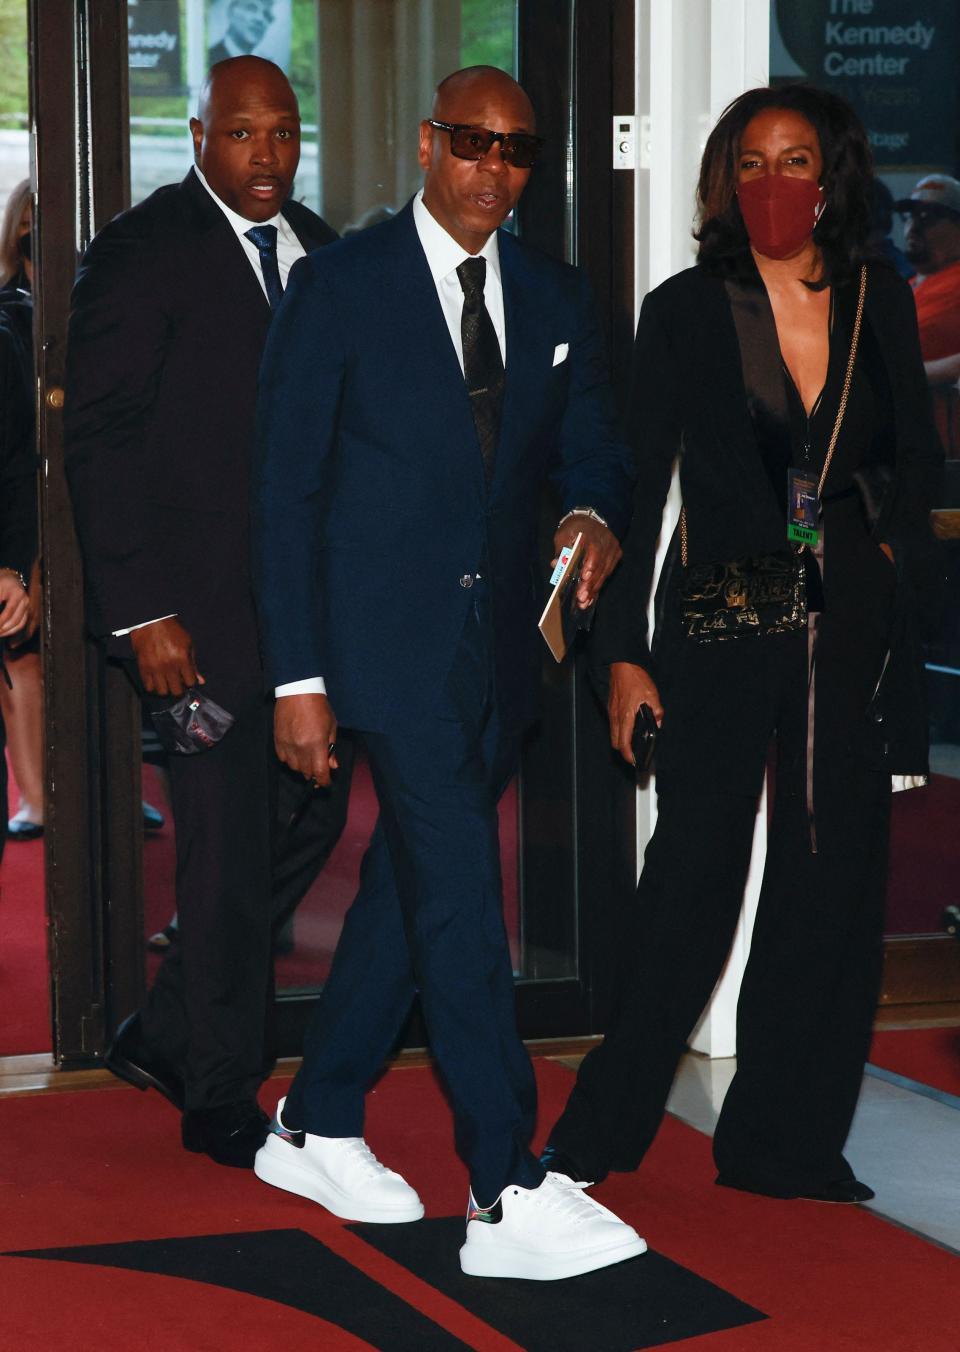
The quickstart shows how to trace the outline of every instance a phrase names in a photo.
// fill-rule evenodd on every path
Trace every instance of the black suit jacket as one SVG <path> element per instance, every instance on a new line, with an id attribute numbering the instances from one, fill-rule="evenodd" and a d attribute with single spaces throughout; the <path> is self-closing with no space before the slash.
<path id="1" fill-rule="evenodd" d="M 66 465 L 84 560 L 90 629 L 100 636 L 172 613 L 180 615 L 193 635 L 201 669 L 228 656 L 238 622 L 253 630 L 248 565 L 249 464 L 253 441 L 258 366 L 271 319 L 270 307 L 239 241 L 222 211 L 192 171 L 180 184 L 165 187 L 109 223 L 90 244 L 77 277 L 70 322 L 65 411 Z M 283 211 L 307 251 L 336 239 L 335 232 L 305 207 L 289 201 Z"/>
<path id="2" fill-rule="evenodd" d="M 624 561 L 600 599 L 592 653 L 598 685 L 612 661 L 627 661 L 653 671 L 658 681 L 668 674 L 672 648 L 650 650 L 646 613 L 662 512 L 677 455 L 688 526 L 690 563 L 716 562 L 783 550 L 784 517 L 763 462 L 748 408 L 737 333 L 723 276 L 696 266 L 669 279 L 644 299 L 637 331 L 628 419 L 630 440 L 637 450 L 639 471 L 633 517 L 624 548 Z M 896 422 L 884 460 L 862 465 L 857 484 L 874 538 L 893 545 L 899 574 L 890 665 L 884 684 L 889 690 L 890 720 L 900 724 L 891 734 L 888 760 L 893 771 L 915 772 L 923 768 L 927 754 L 918 633 L 935 619 L 942 572 L 929 522 L 942 477 L 943 455 L 931 417 L 929 392 L 920 355 L 915 308 L 910 288 L 887 264 L 869 265 L 862 350 L 870 348 L 886 369 Z M 669 591 L 666 577 L 660 586 L 660 605 Z M 675 541 L 665 572 L 676 565 Z"/>
<path id="3" fill-rule="evenodd" d="M 38 550 L 37 493 L 37 461 L 34 443 L 32 306 L 28 295 L 5 289 L 0 294 L 0 567 L 14 568 L 27 579 Z"/>

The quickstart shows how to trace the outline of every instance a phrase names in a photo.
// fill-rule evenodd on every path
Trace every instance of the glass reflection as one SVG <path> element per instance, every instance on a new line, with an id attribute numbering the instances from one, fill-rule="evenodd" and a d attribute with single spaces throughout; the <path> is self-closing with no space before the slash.
<path id="1" fill-rule="evenodd" d="M 136 202 L 186 174 L 194 158 L 186 126 L 209 63 L 248 51 L 275 61 L 286 71 L 298 96 L 303 122 L 302 151 L 294 193 L 341 233 L 368 228 L 403 206 L 420 185 L 416 132 L 439 80 L 457 67 L 486 63 L 516 72 L 516 3 L 512 0 L 316 0 L 129 0 L 131 201 Z M 357 891 L 360 863 L 376 818 L 376 800 L 366 763 L 358 753 L 345 827 L 328 861 L 275 941 L 277 986 L 288 992 L 310 989 L 326 977 L 345 912 Z M 145 917 L 150 979 L 167 944 L 177 941 L 173 907 L 174 839 L 161 752 L 145 739 L 144 796 L 164 819 L 146 823 L 144 856 Z M 519 876 L 520 796 L 514 783 L 501 802 L 501 846 L 506 920 L 516 974 L 559 976 L 575 970 L 573 952 L 554 952 L 540 940 L 525 962 Z"/>

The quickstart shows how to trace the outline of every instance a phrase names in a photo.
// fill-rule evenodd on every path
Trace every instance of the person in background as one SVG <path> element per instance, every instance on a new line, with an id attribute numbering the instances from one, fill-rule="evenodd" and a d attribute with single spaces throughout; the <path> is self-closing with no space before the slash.
<path id="1" fill-rule="evenodd" d="M 10 841 L 25 842 L 42 836 L 44 827 L 42 676 L 38 627 L 40 616 L 40 560 L 36 559 L 28 577 L 31 605 L 30 623 L 15 644 L 8 645 L 7 660 L 10 685 L 0 684 L 0 708 L 7 728 L 8 753 L 21 800 L 8 823 L 7 832 Z M 4 407 L 10 436 L 11 420 L 31 442 L 34 434 L 34 400 L 32 227 L 34 212 L 29 178 L 16 185 L 7 203 L 0 229 L 0 273 L 5 279 L 0 287 L 0 326 L 11 365 L 5 375 Z M 165 821 L 161 813 L 145 800 L 142 805 L 144 829 L 160 829 Z"/>
<path id="2" fill-rule="evenodd" d="M 0 304 L 0 692 L 0 858 L 7 838 L 8 795 L 5 721 L 9 713 L 21 707 L 11 696 L 13 687 L 21 684 L 19 648 L 34 637 L 39 617 L 36 582 L 31 589 L 38 552 L 37 467 L 32 433 L 34 422 L 32 390 L 27 377 L 27 362 L 32 371 L 32 322 L 29 304 L 20 299 L 19 280 L 25 280 L 24 249 L 28 256 L 30 247 L 17 244 L 23 236 L 30 242 L 29 182 L 19 184 L 9 200 L 0 237 L 0 252 L 8 279 Z"/>
<path id="3" fill-rule="evenodd" d="M 149 711 L 169 709 L 188 689 L 203 691 L 236 720 L 220 741 L 197 754 L 169 756 L 177 857 L 177 941 L 170 944 L 143 1008 L 122 1023 L 106 1056 L 107 1067 L 139 1088 L 154 1087 L 180 1109 L 182 1144 L 228 1166 L 249 1167 L 267 1131 L 255 1094 L 274 1057 L 267 1022 L 272 1009 L 271 929 L 305 893 L 343 827 L 352 765 L 350 742 L 341 746 L 341 768 L 332 789 L 317 792 L 279 764 L 268 743 L 272 703 L 266 696 L 249 570 L 249 466 L 254 430 L 257 371 L 271 317 L 294 261 L 336 237 L 321 219 L 289 197 L 299 158 L 300 120 L 296 97 L 280 68 L 258 57 L 242 57 L 216 65 L 204 83 L 192 129 L 196 163 L 181 183 L 165 187 L 106 225 L 86 252 L 75 287 L 69 335 L 65 413 L 66 464 L 84 562 L 90 627 L 127 666 Z"/>
<path id="4" fill-rule="evenodd" d="M 893 196 L 888 186 L 880 177 L 875 175 L 871 184 L 871 213 L 868 246 L 893 264 L 899 274 L 908 280 L 915 275 L 916 269 L 903 251 L 897 246 L 892 237 L 893 222 L 895 206 Z"/>
<path id="5" fill-rule="evenodd" d="M 924 366 L 933 397 L 935 420 L 946 454 L 951 457 L 960 456 L 960 283 L 960 181 L 944 174 L 932 174 L 920 180 L 909 197 L 896 203 L 905 220 L 904 252 L 916 271 L 913 286 Z"/>
<path id="6" fill-rule="evenodd" d="M 15 186 L 7 203 L 0 228 L 0 410 L 1 434 L 8 451 L 36 477 L 37 465 L 34 443 L 32 263 L 32 196 L 29 178 Z M 4 811 L 8 839 L 19 842 L 34 839 L 43 834 L 44 806 L 42 754 L 42 689 L 38 631 L 40 612 L 40 563 L 35 556 L 26 572 L 30 601 L 30 617 L 22 632 L 7 641 L 6 661 L 9 684 L 0 681 L 0 711 L 5 725 L 9 757 L 19 794 L 19 802 L 9 821 Z M 31 511 L 37 514 L 36 490 L 34 486 Z"/>
<path id="7" fill-rule="evenodd" d="M 411 1222 L 424 1214 L 416 1190 L 377 1161 L 363 1140 L 364 1098 L 419 994 L 432 1048 L 453 1100 L 458 1146 L 470 1169 L 471 1191 L 461 1265 L 467 1274 L 550 1279 L 572 1276 L 639 1254 L 646 1247 L 636 1232 L 540 1165 L 529 1149 L 537 1096 L 531 1063 L 516 1030 L 513 975 L 502 912 L 497 801 L 516 770 L 522 729 L 535 715 L 538 684 L 536 519 L 544 478 L 551 472 L 562 503 L 556 551 L 582 533 L 586 548 L 577 597 L 589 606 L 615 563 L 632 479 L 631 457 L 618 438 L 597 325 L 585 278 L 498 229 L 517 203 L 541 145 L 530 100 L 513 78 L 482 65 L 444 79 L 418 137 L 424 188 L 398 215 L 298 264 L 266 348 L 261 376 L 261 447 L 253 498 L 255 574 L 269 674 L 276 687 L 275 738 L 282 759 L 307 778 L 326 784 L 339 752 L 338 720 L 362 736 L 381 811 L 297 1075 L 254 1167 L 260 1178 L 354 1220 Z"/>
<path id="8" fill-rule="evenodd" d="M 208 63 L 211 67 L 222 60 L 254 53 L 268 31 L 274 19 L 274 0 L 226 0 L 226 14 L 227 26 L 223 38 L 208 50 Z"/>
<path id="9" fill-rule="evenodd" d="M 565 1110 L 551 1131 L 543 1163 L 587 1184 L 639 1166 L 658 1129 L 679 1058 L 724 966 L 741 909 L 751 856 L 758 796 L 773 752 L 776 785 L 761 892 L 737 1017 L 737 1067 L 713 1137 L 719 1184 L 776 1198 L 858 1204 L 874 1196 L 843 1157 L 871 1036 L 881 973 L 892 775 L 924 776 L 928 766 L 921 629 L 935 625 L 940 567 L 929 518 L 942 473 L 909 287 L 885 261 L 867 262 L 871 160 L 865 131 L 848 103 L 826 92 L 799 85 L 749 90 L 730 104 L 707 139 L 699 177 L 698 262 L 646 296 L 638 323 L 628 420 L 640 472 L 623 564 L 600 602 L 594 638 L 596 658 L 608 680 L 610 743 L 629 763 L 637 712 L 646 704 L 661 724 L 656 750 L 658 814 L 633 905 L 624 917 L 614 1009 L 603 1043 L 585 1057 Z M 662 512 L 677 455 L 684 511 L 663 568 L 652 647 L 645 619 Z"/>

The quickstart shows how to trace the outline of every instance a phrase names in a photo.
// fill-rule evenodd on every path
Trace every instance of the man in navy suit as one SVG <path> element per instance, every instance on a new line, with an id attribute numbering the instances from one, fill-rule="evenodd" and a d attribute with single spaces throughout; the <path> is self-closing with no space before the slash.
<path id="1" fill-rule="evenodd" d="M 615 437 L 611 396 L 587 283 L 575 269 L 547 258 L 497 229 L 517 203 L 540 145 L 528 97 L 503 71 L 479 66 L 447 77 L 419 134 L 425 189 L 397 217 L 298 263 L 272 330 L 261 371 L 260 456 L 254 476 L 254 559 L 268 673 L 277 688 L 275 743 L 283 761 L 323 785 L 336 761 L 337 721 L 361 734 L 382 809 L 320 1006 L 307 1037 L 304 1063 L 254 1165 L 259 1177 L 356 1221 L 410 1221 L 424 1214 L 417 1192 L 373 1156 L 363 1140 L 364 1096 L 419 993 L 432 1047 L 453 1099 L 458 1147 L 471 1172 L 471 1198 L 461 1264 L 468 1274 L 549 1279 L 575 1275 L 644 1251 L 640 1236 L 557 1174 L 547 1173 L 529 1150 L 536 1099 L 533 1070 L 516 1030 L 512 971 L 502 914 L 496 803 L 517 763 L 520 733 L 536 712 L 538 677 L 536 514 L 545 474 L 553 474 L 563 504 L 556 549 L 583 532 L 588 546 L 578 596 L 588 606 L 617 560 L 631 483 L 630 455 Z"/>

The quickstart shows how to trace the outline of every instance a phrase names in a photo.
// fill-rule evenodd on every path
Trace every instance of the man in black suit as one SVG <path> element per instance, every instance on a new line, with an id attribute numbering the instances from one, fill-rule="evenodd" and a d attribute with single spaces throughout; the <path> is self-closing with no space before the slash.
<path id="1" fill-rule="evenodd" d="M 25 342 L 30 342 L 30 321 L 28 316 L 25 325 L 10 314 L 0 315 L 0 680 L 7 678 L 2 656 L 5 645 L 32 632 L 36 625 L 27 584 L 37 553 L 37 469 L 33 438 L 33 407 L 24 368 Z M 0 856 L 2 860 L 7 831 L 8 811 L 4 721 L 0 712 Z"/>
<path id="2" fill-rule="evenodd" d="M 67 378 L 67 467 L 85 564 L 90 627 L 129 665 L 150 710 L 170 703 L 197 684 L 237 720 L 220 743 L 199 754 L 169 758 L 177 850 L 178 942 L 171 946 L 142 1011 L 121 1027 L 106 1060 L 111 1070 L 141 1087 L 155 1086 L 183 1110 L 182 1143 L 225 1164 L 249 1167 L 266 1129 L 254 1096 L 270 1060 L 264 1021 L 271 1005 L 271 921 L 300 898 L 340 832 L 349 784 L 350 747 L 341 744 L 341 775 L 331 794 L 303 794 L 303 780 L 282 776 L 269 742 L 269 720 L 248 567 L 248 466 L 253 436 L 257 371 L 271 316 L 294 260 L 336 236 L 317 216 L 288 198 L 299 158 L 300 123 L 296 97 L 279 68 L 259 58 L 243 57 L 220 64 L 206 80 L 191 127 L 197 162 L 182 183 L 162 188 L 101 230 L 84 258 L 75 289 Z M 277 799 L 275 818 L 301 862 L 299 876 L 275 888 L 271 915 L 271 802 Z M 302 851 L 303 832 L 313 832 L 314 849 Z"/>
<path id="3" fill-rule="evenodd" d="M 393 1045 L 418 991 L 433 1049 L 452 1096 L 459 1148 L 470 1169 L 472 1192 L 461 1264 L 468 1274 L 551 1279 L 576 1275 L 642 1252 L 640 1236 L 541 1165 L 529 1150 L 537 1098 L 532 1068 L 516 1030 L 512 967 L 503 923 L 496 804 L 517 763 L 521 730 L 536 713 L 538 674 L 536 516 L 544 478 L 550 471 L 561 495 L 556 552 L 582 534 L 586 545 L 578 599 L 589 605 L 616 561 L 632 476 L 631 455 L 618 440 L 593 303 L 584 276 L 498 229 L 517 203 L 541 144 L 530 100 L 501 70 L 480 66 L 447 77 L 419 134 L 425 189 L 397 216 L 299 263 L 267 345 L 261 377 L 262 452 L 255 481 L 254 537 L 265 651 L 276 694 L 275 743 L 286 764 L 323 783 L 328 778 L 338 719 L 363 737 L 382 811 L 318 1012 L 306 1041 L 304 1062 L 255 1165 L 258 1176 L 356 1221 L 415 1221 L 424 1211 L 414 1188 L 376 1161 L 361 1139 L 365 1091 Z"/>

